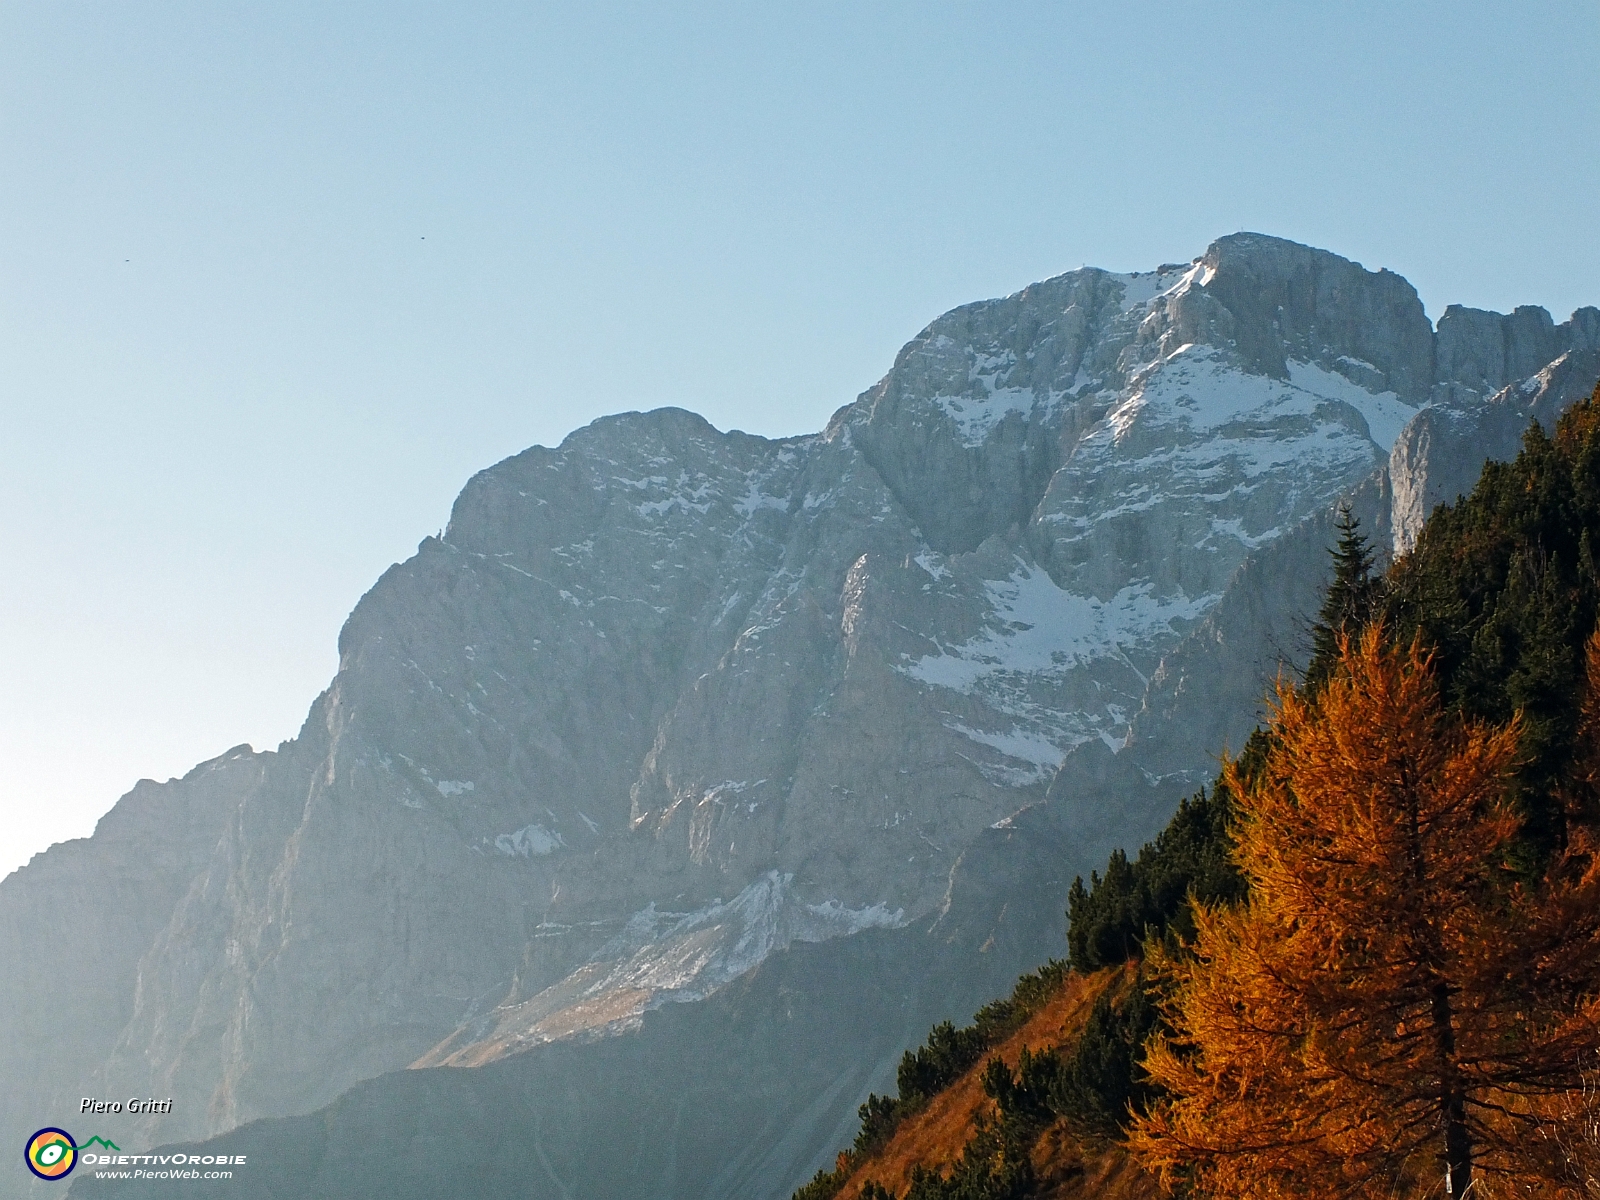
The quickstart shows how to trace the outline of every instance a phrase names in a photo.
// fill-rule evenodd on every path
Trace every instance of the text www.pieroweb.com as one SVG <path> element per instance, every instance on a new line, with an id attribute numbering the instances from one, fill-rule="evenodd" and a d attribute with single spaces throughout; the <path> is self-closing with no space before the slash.
<path id="1" fill-rule="evenodd" d="M 213 1180 L 234 1178 L 232 1170 L 220 1170 L 215 1168 L 245 1164 L 246 1155 L 187 1155 L 180 1153 L 169 1155 L 138 1154 L 84 1155 L 83 1166 L 96 1168 L 93 1173 L 99 1179 L 153 1180 Z"/>

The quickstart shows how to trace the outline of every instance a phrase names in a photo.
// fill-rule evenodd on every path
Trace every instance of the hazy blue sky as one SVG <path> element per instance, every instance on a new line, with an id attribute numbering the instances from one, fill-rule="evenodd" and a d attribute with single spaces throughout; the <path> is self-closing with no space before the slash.
<path id="1" fill-rule="evenodd" d="M 1496 308 L 1542 302 L 1561 320 L 1578 304 L 1600 302 L 1600 2 L 1560 3 L 922 3 L 220 4 L 6 0 L 0 15 L 0 873 L 56 840 L 79 835 L 139 776 L 166 778 L 245 740 L 266 748 L 291 735 L 332 673 L 341 618 L 381 571 L 445 523 L 453 496 L 473 470 L 609 412 L 674 404 L 763 435 L 810 431 L 885 372 L 899 346 L 942 310 L 1085 264 L 1132 270 L 1195 257 L 1217 235 L 1248 228 L 1317 244 L 1409 277 L 1435 317 L 1452 301 Z"/>

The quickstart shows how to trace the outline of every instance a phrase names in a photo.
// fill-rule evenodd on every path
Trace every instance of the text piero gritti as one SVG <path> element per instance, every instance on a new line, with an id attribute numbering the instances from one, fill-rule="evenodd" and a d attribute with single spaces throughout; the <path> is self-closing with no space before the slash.
<path id="1" fill-rule="evenodd" d="M 80 1104 L 80 1114 L 92 1113 L 97 1114 L 116 1114 L 127 1113 L 132 1114 L 157 1115 L 171 1113 L 173 1102 L 171 1098 L 161 1099 L 131 1097 L 125 1101 L 117 1100 L 101 1100 L 89 1097 L 83 1097 Z"/>

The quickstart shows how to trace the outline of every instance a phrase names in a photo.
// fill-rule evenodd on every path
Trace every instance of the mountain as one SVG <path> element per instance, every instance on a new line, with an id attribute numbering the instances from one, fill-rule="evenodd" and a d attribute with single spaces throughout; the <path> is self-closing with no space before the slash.
<path id="1" fill-rule="evenodd" d="M 172 1112 L 111 1126 L 142 1146 L 218 1136 L 274 1138 L 283 1155 L 346 1118 L 390 1151 L 398 1130 L 495 1110 L 507 1143 L 551 1159 L 557 1195 L 783 1195 L 837 1147 L 862 1095 L 933 1020 L 965 1011 L 1061 947 L 1061 910 L 1070 878 L 1148 836 L 1254 723 L 1263 682 L 1298 653 L 1296 620 L 1315 609 L 1332 509 L 1344 497 L 1386 541 L 1475 472 L 1531 416 L 1547 418 L 1593 385 L 1600 311 L 1585 308 L 1559 326 L 1537 308 L 1503 316 L 1451 308 L 1434 328 L 1405 280 L 1302 245 L 1246 233 L 1221 239 L 1191 263 L 1127 275 L 1084 269 L 942 316 L 903 348 L 890 372 L 814 436 L 776 441 L 721 431 L 679 409 L 613 416 L 479 472 L 461 493 L 446 530 L 378 580 L 341 631 L 339 671 L 295 739 L 268 753 L 240 746 L 179 780 L 135 787 L 85 840 L 54 847 L 0 884 L 2 1124 L 15 1135 L 73 1121 L 80 1096 L 173 1096 Z M 386 1151 L 368 1175 L 385 1194 L 427 1194 L 416 1158 Z M 555 1094 L 589 1117 L 541 1140 Z M 39 958 L 40 943 L 75 947 L 60 964 Z M 730 1181 L 729 1146 L 756 1172 Z M 497 1194 L 484 1176 L 461 1194 Z"/>
<path id="2" fill-rule="evenodd" d="M 1377 579 L 1356 530 L 1342 520 L 1335 576 L 1318 617 L 1314 649 L 1296 700 L 1273 714 L 1273 735 L 1258 730 L 1209 791 L 1181 805 L 1165 829 L 1133 859 L 1117 852 L 1086 890 L 1075 884 L 1069 902 L 1070 973 L 1059 963 L 1019 981 L 1016 997 L 1038 995 L 1048 980 L 1082 996 L 1111 970 L 1143 976 L 1154 992 L 1133 988 L 1119 1006 L 1102 995 L 1074 1045 L 1048 1025 L 1029 1031 L 1035 1058 L 1022 1058 L 1014 1039 L 1007 1059 L 1017 1073 L 979 1065 L 998 1044 L 992 1005 L 980 1010 L 971 1030 L 938 1027 L 900 1069 L 895 1100 L 874 1097 L 862 1110 L 862 1127 L 851 1150 L 794 1195 L 796 1200 L 886 1199 L 875 1180 L 906 1200 L 1128 1195 L 1110 1180 L 1128 1110 L 1143 1107 L 1136 1052 L 1148 1034 L 1162 1033 L 1209 1058 L 1201 1077 L 1262 1078 L 1246 1065 L 1251 1037 L 1287 1027 L 1273 1010 L 1261 1025 L 1244 1009 L 1244 1027 L 1216 1037 L 1229 1018 L 1195 1006 L 1197 979 L 1226 960 L 1226 947 L 1213 958 L 1202 943 L 1246 939 L 1250 958 L 1276 935 L 1248 929 L 1304 930 L 1282 912 L 1299 902 L 1278 884 L 1310 862 L 1324 901 L 1338 885 L 1327 865 L 1381 857 L 1384 835 L 1338 807 L 1362 808 L 1362 791 L 1323 772 L 1319 783 L 1306 764 L 1333 744 L 1326 731 L 1345 719 L 1346 766 L 1358 773 L 1371 767 L 1363 753 L 1348 755 L 1352 730 L 1404 769 L 1417 747 L 1376 715 L 1350 724 L 1351 704 L 1377 711 L 1388 699 L 1368 668 L 1395 673 L 1414 637 L 1425 647 L 1423 703 L 1448 727 L 1463 720 L 1512 734 L 1517 750 L 1502 766 L 1514 817 L 1472 862 L 1463 837 L 1433 839 L 1452 853 L 1446 887 L 1513 857 L 1535 896 L 1562 896 L 1578 877 L 1565 850 L 1581 858 L 1586 830 L 1595 824 L 1592 689 L 1598 673 L 1592 641 L 1600 600 L 1589 535 L 1600 523 L 1600 494 L 1592 484 L 1600 446 L 1600 391 L 1565 410 L 1552 433 L 1530 424 L 1514 460 L 1486 464 L 1471 494 L 1431 513 L 1413 546 Z M 1473 1129 L 1469 1164 L 1481 1175 L 1551 1181 L 1554 1190 L 1595 1178 L 1566 1138 L 1555 1158 L 1537 1147 L 1550 1142 L 1554 1108 L 1523 1137 L 1497 1141 L 1492 1127 Z M 1425 1159 L 1418 1191 L 1433 1191 L 1444 1168 L 1444 1125 L 1423 1118 L 1422 1149 L 1367 1163 L 1367 1184 L 1342 1180 L 1345 1195 L 1404 1194 Z M 1518 1037 L 1498 1039 L 1498 1061 L 1511 1063 L 1543 1026 L 1526 1012 L 1570 1013 L 1584 991 L 1518 975 L 1508 999 L 1518 1009 Z M 1301 807 L 1357 832 L 1342 851 L 1330 851 L 1343 832 L 1296 843 L 1296 817 L 1266 798 L 1289 773 Z M 1351 1125 L 1383 1116 L 1384 1106 L 1330 1108 L 1322 1097 L 1320 1130 L 1339 1129 L 1320 1144 L 1335 1175 L 1348 1163 Z M 1310 987 L 1312 1008 L 1337 984 L 1338 965 L 1320 955 L 1279 977 L 1287 994 Z M 1600 906 L 1565 902 L 1549 935 L 1576 948 L 1593 936 L 1581 914 Z M 1579 1068 L 1586 1057 L 1570 1046 L 1559 1058 L 1571 1077 L 1542 1084 L 1572 1100 L 1561 1112 L 1573 1112 L 1586 1090 Z M 1264 1183 L 1283 1163 L 1250 1151 L 1281 1144 L 1243 1136 L 1236 1168 Z M 1204 1097 L 1205 1084 L 1185 1089 L 1184 1068 L 1156 1074 L 1179 1095 L 1154 1096 L 1156 1114 Z M 1158 986 L 1138 963 L 1152 943 L 1166 946 L 1172 987 Z M 1454 1009 L 1462 1030 L 1495 1001 L 1467 985 Z M 1372 1038 L 1322 1023 L 1311 1043 L 1350 1037 L 1356 1053 L 1369 1063 Z M 1344 964 L 1357 989 L 1370 995 L 1372 943 L 1362 935 L 1363 963 Z M 1245 899 L 1249 905 L 1219 925 L 1189 911 L 1192 904 L 1227 907 Z M 1155 1152 L 1164 1170 L 1187 1158 L 1182 1131 Z M 1171 1124 L 1132 1122 L 1142 1154 Z M 1363 627 L 1400 657 L 1378 663 L 1371 643 L 1354 644 Z M 1365 1083 L 1402 1090 L 1415 1082 L 1404 1067 L 1385 1084 L 1380 1068 Z M 1272 1121 L 1254 1081 L 1247 1096 L 1231 1097 Z M 1181 1194 L 1239 1195 L 1192 1178 Z M 1429 887 L 1408 867 L 1404 886 L 1418 904 Z M 1359 868 L 1344 878 L 1345 887 L 1372 887 L 1374 872 Z M 1169 1194 L 1135 1169 L 1136 1195 Z M 1321 746 L 1307 748 L 1305 722 L 1324 726 Z M 1282 856 L 1263 869 L 1262 839 L 1273 840 Z M 1175 941 L 1201 941 L 1194 955 L 1170 953 Z M 1566 955 L 1579 965 L 1598 961 L 1592 948 Z M 1361 901 L 1336 894 L 1322 914 Z M 1303 1038 L 1278 1047 L 1292 1058 L 1301 1055 Z M 1312 1179 L 1316 1170 L 1302 1162 L 1289 1176 Z M 1306 1145 L 1318 1142 L 1317 1121 L 1307 1121 Z M 1151 1004 L 1158 992 L 1187 1009 Z M 955 1085 L 936 1097 L 926 1079 Z M 1196 1156 L 1198 1174 L 1220 1166 Z M 1497 910 L 1499 892 L 1476 901 Z M 1513 956 L 1535 954 L 1513 938 Z M 1394 1137 L 1367 1143 L 1393 1150 Z M 962 1066 L 972 1067 L 964 1081 L 952 1080 Z M 1421 1104 L 1435 1105 L 1425 1084 Z M 1351 637 L 1344 648 L 1330 630 Z M 1058 1048 L 1038 1058 L 1040 1043 Z"/>

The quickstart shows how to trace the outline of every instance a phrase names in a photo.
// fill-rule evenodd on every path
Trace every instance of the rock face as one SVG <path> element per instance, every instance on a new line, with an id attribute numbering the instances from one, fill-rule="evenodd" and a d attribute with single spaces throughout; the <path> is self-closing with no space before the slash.
<path id="1" fill-rule="evenodd" d="M 52 1016 L 76 1029 L 71 1070 L 51 1082 L 34 1026 L 10 1022 L 0 1041 L 0 1073 L 14 1082 L 3 1120 L 19 1139 L 81 1094 L 174 1096 L 173 1114 L 125 1125 L 146 1143 L 219 1134 L 253 1119 L 309 1112 L 356 1083 L 413 1065 L 584 1072 L 586 1046 L 621 1063 L 671 1025 L 702 1055 L 732 1055 L 741 1015 L 715 1008 L 739 980 L 780 977 L 803 991 L 802 964 L 844 963 L 864 937 L 897 947 L 874 970 L 919 973 L 913 1022 L 966 1013 L 954 976 L 991 982 L 1060 950 L 1059 907 L 1072 875 L 1146 836 L 1252 725 L 1264 681 L 1296 656 L 1295 620 L 1315 608 L 1334 504 L 1349 498 L 1374 533 L 1404 539 L 1529 418 L 1552 415 L 1595 381 L 1600 312 L 1586 308 L 1559 326 L 1538 308 L 1501 316 L 1451 308 L 1434 331 L 1406 281 L 1305 246 L 1243 233 L 1219 240 L 1192 263 L 1123 276 L 1089 268 L 941 316 L 901 351 L 890 373 L 814 436 L 777 441 L 721 431 L 678 409 L 609 417 L 480 472 L 461 493 L 446 532 L 380 578 L 341 633 L 339 672 L 296 740 L 267 755 L 241 750 L 167 785 L 140 784 L 85 842 L 56 847 L 0 884 L 0 972 L 20 1011 Z M 769 1167 L 775 1196 L 828 1153 L 867 1082 L 796 1074 L 791 1095 L 769 1080 L 765 1103 L 821 1107 Z M 104 929 L 106 952 L 57 979 L 26 968 L 34 930 Z M 903 1031 L 862 1018 L 849 1028 L 887 1072 Z M 641 1165 L 630 1187 L 561 1177 L 572 1195 L 643 1194 L 662 1180 Z M 713 1195 L 704 1154 L 662 1194 Z M 105 874 L 129 880 L 122 893 L 93 888 Z M 750 1001 L 783 1012 L 782 988 Z M 723 1088 L 725 1106 L 764 1102 Z"/>
<path id="2" fill-rule="evenodd" d="M 1514 456 L 1531 421 L 1537 420 L 1549 433 L 1560 415 L 1571 403 L 1589 394 L 1600 371 L 1600 350 L 1592 320 L 1590 330 L 1570 329 L 1571 348 L 1530 376 L 1495 392 L 1486 403 L 1459 403 L 1452 394 L 1419 413 L 1396 440 L 1388 469 L 1393 489 L 1392 522 L 1395 547 L 1403 552 L 1413 545 L 1427 514 L 1440 503 L 1450 503 L 1473 488 L 1485 459 L 1506 460 Z M 1596 310 L 1584 309 L 1575 314 L 1571 327 Z M 1568 333 L 1570 326 L 1561 326 L 1555 332 Z"/>

